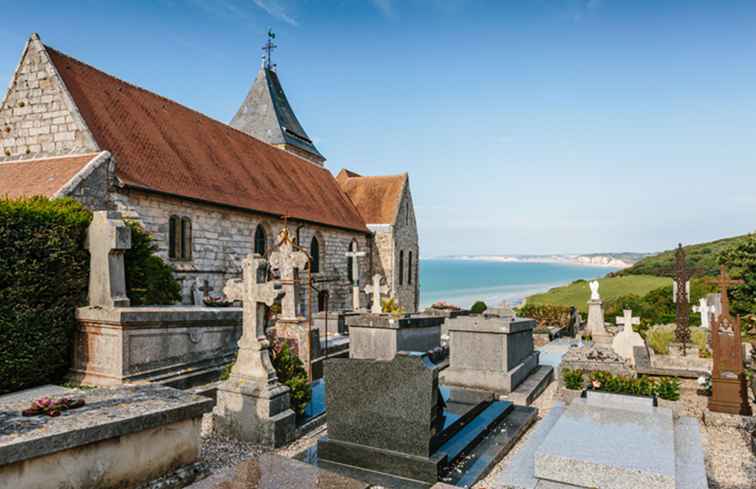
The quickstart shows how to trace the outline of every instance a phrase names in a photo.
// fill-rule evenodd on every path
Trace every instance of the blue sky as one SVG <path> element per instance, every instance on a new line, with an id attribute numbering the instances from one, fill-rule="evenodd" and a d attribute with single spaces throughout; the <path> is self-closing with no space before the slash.
<path id="1" fill-rule="evenodd" d="M 410 173 L 424 256 L 476 253 L 551 253 L 653 250 L 756 231 L 756 1 L 575 0 L 485 1 L 463 0 L 201 0 L 24 2 L 0 0 L 0 78 L 9 80 L 28 34 L 38 31 L 45 43 L 99 68 L 224 121 L 231 119 L 255 75 L 268 26 L 278 34 L 274 61 L 296 113 L 335 173 L 345 166 L 365 174 Z"/>

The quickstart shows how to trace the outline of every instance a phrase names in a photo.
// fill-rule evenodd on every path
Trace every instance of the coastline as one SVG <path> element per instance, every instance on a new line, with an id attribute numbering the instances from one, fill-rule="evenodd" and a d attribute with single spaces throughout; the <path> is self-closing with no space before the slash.
<path id="1" fill-rule="evenodd" d="M 608 268 L 607 267 L 622 269 L 631 267 L 634 263 L 624 260 L 607 256 L 565 255 L 537 256 L 519 256 L 491 255 L 469 256 L 464 255 L 457 256 L 426 258 L 423 260 L 442 260 L 475 261 L 505 263 L 542 263 L 579 266 L 584 267 Z"/>

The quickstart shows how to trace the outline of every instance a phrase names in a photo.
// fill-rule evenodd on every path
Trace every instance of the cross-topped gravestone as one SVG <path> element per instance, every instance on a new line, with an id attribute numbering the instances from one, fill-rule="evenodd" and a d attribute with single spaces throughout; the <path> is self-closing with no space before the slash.
<path id="1" fill-rule="evenodd" d="M 711 320 L 711 316 L 715 313 L 716 308 L 713 306 L 708 304 L 707 298 L 699 298 L 699 305 L 693 307 L 693 311 L 701 315 L 701 327 L 705 329 L 710 329 Z"/>
<path id="2" fill-rule="evenodd" d="M 194 284 L 192 288 L 193 297 L 193 301 L 195 305 L 204 305 L 204 299 L 209 297 L 209 292 L 214 290 L 209 284 L 209 280 L 197 277 Z"/>
<path id="3" fill-rule="evenodd" d="M 742 345 L 740 317 L 735 318 L 731 317 L 728 295 L 728 288 L 733 285 L 743 284 L 744 280 L 732 280 L 727 273 L 724 266 L 720 266 L 720 277 L 715 281 L 721 288 L 721 312 L 719 317 L 714 317 L 712 323 L 712 347 L 713 351 L 712 386 L 712 394 L 709 400 L 708 406 L 710 410 L 750 416 L 752 412 L 748 397 L 746 377 L 743 365 L 743 350 Z"/>
<path id="4" fill-rule="evenodd" d="M 281 307 L 281 319 L 286 320 L 297 320 L 296 307 L 298 303 L 297 284 L 298 271 L 303 270 L 310 260 L 304 252 L 296 250 L 292 239 L 290 238 L 288 228 L 284 227 L 280 235 L 281 237 L 276 251 L 272 252 L 270 256 L 270 265 L 275 269 L 279 270 L 282 284 L 285 295 L 282 300 Z"/>
<path id="5" fill-rule="evenodd" d="M 367 255 L 365 251 L 355 251 L 351 250 L 345 253 L 346 257 L 351 260 L 352 268 L 352 277 L 350 277 L 352 281 L 352 307 L 354 311 L 360 310 L 360 296 L 359 273 L 359 258 Z"/>
<path id="6" fill-rule="evenodd" d="M 691 277 L 691 273 L 686 266 L 686 255 L 681 242 L 677 248 L 675 256 L 676 264 L 675 287 L 676 321 L 677 325 L 675 331 L 676 341 L 682 344 L 682 351 L 684 357 L 686 355 L 687 345 L 690 341 L 689 316 L 689 289 L 688 282 Z"/>
<path id="7" fill-rule="evenodd" d="M 612 348 L 617 354 L 630 361 L 633 365 L 635 364 L 634 355 L 634 346 L 644 346 L 645 342 L 639 334 L 633 330 L 633 325 L 640 325 L 640 317 L 633 317 L 632 310 L 623 310 L 623 317 L 616 317 L 615 321 L 617 325 L 623 325 L 623 330 L 612 339 Z"/>
<path id="8" fill-rule="evenodd" d="M 365 291 L 368 295 L 372 295 L 372 301 L 371 312 L 375 314 L 379 314 L 383 312 L 381 299 L 382 295 L 388 294 L 390 289 L 388 285 L 381 285 L 382 277 L 380 274 L 373 274 L 373 283 L 365 287 Z"/>
<path id="9" fill-rule="evenodd" d="M 126 293 L 124 257 L 125 251 L 131 248 L 131 230 L 123 221 L 120 213 L 112 211 L 95 211 L 87 232 L 87 247 L 90 253 L 90 271 L 88 297 L 90 306 L 113 307 L 127 307 L 131 304 Z"/>
<path id="10" fill-rule="evenodd" d="M 243 262 L 243 278 L 229 281 L 223 289 L 228 299 L 243 301 L 242 335 L 240 339 L 237 359 L 232 368 L 229 378 L 218 386 L 215 425 L 218 430 L 242 440 L 269 446 L 280 446 L 292 440 L 295 428 L 295 414 L 290 408 L 289 388 L 279 382 L 269 354 L 270 345 L 265 335 L 264 326 L 266 306 L 270 306 L 284 294 L 279 281 L 267 281 L 267 261 L 258 254 L 246 256 Z"/>

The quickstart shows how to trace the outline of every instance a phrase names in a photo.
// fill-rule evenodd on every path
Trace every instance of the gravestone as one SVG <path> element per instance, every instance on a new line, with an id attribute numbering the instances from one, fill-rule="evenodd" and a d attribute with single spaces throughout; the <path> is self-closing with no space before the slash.
<path id="1" fill-rule="evenodd" d="M 699 301 L 699 305 L 693 307 L 693 311 L 701 315 L 701 327 L 708 330 L 711 329 L 711 319 L 712 315 L 714 315 L 716 308 L 710 305 L 709 304 L 706 298 L 700 298 Z"/>
<path id="2" fill-rule="evenodd" d="M 743 354 L 740 317 L 735 318 L 731 317 L 728 293 L 728 286 L 742 284 L 743 280 L 731 280 L 723 265 L 720 270 L 720 276 L 716 283 L 721 287 L 721 313 L 719 317 L 714 319 L 712 323 L 712 347 L 713 351 L 712 388 L 712 394 L 709 399 L 708 408 L 712 411 L 749 416 L 753 414 L 749 402 L 746 375 L 743 364 Z"/>
<path id="3" fill-rule="evenodd" d="M 538 367 L 539 352 L 534 349 L 533 340 L 533 330 L 536 326 L 536 320 L 520 318 L 516 319 L 491 316 L 467 316 L 448 320 L 449 333 L 450 361 L 449 367 L 441 373 L 443 384 L 493 392 L 502 395 L 509 394 Z"/>
<path id="4" fill-rule="evenodd" d="M 374 314 L 380 314 L 383 312 L 382 303 L 382 295 L 387 295 L 390 289 L 388 285 L 381 285 L 382 277 L 380 274 L 373 274 L 372 283 L 364 288 L 365 292 L 372 297 L 371 304 L 371 312 Z"/>
<path id="5" fill-rule="evenodd" d="M 590 334 L 595 345 L 606 346 L 610 345 L 612 341 L 611 335 L 606 331 L 604 321 L 604 315 L 603 302 L 599 294 L 599 281 L 593 281 L 589 283 L 591 294 L 588 304 L 588 317 L 585 331 Z"/>
<path id="6" fill-rule="evenodd" d="M 98 306 L 107 308 L 122 307 L 127 307 L 131 304 L 126 293 L 124 258 L 125 251 L 131 248 L 131 230 L 123 221 L 120 213 L 112 211 L 95 211 L 88 229 L 86 245 L 90 253 L 89 296 L 89 306 Z"/>
<path id="7" fill-rule="evenodd" d="M 279 382 L 270 358 L 269 345 L 264 329 L 265 306 L 270 306 L 284 294 L 279 282 L 267 282 L 266 260 L 256 254 L 243 259 L 243 281 L 235 279 L 228 282 L 223 292 L 229 299 L 243 301 L 243 330 L 236 362 L 232 368 L 229 378 L 218 387 L 215 420 L 217 428 L 242 440 L 269 446 L 280 446 L 290 441 L 294 434 L 295 416 L 290 407 L 289 388 Z"/>
<path id="8" fill-rule="evenodd" d="M 645 343 L 642 337 L 638 333 L 633 330 L 633 325 L 640 325 L 640 318 L 632 316 L 632 310 L 624 310 L 624 317 L 616 317 L 616 324 L 624 326 L 621 332 L 615 336 L 612 342 L 612 349 L 618 354 L 630 362 L 633 366 L 635 365 L 634 354 L 634 347 L 639 346 L 643 347 Z"/>
<path id="9" fill-rule="evenodd" d="M 615 375 L 630 377 L 634 377 L 635 373 L 629 361 L 615 352 L 610 348 L 584 345 L 582 346 L 570 348 L 562 357 L 559 367 L 560 372 L 565 369 L 580 370 L 587 376 L 592 372 L 601 371 L 605 371 Z M 562 375 L 559 375 L 560 384 L 564 382 Z"/>
<path id="10" fill-rule="evenodd" d="M 397 318 L 387 314 L 365 314 L 349 315 L 346 321 L 349 328 L 350 346 L 349 358 L 391 360 L 400 351 L 413 351 L 426 352 L 441 346 L 441 326 L 444 322 L 444 318 L 440 317 L 421 315 L 408 315 Z"/>
<path id="11" fill-rule="evenodd" d="M 192 293 L 193 301 L 194 305 L 205 306 L 204 300 L 210 296 L 210 292 L 214 290 L 209 284 L 209 280 L 196 277 L 194 283 L 192 286 Z"/>
<path id="12" fill-rule="evenodd" d="M 299 319 L 296 308 L 298 303 L 298 295 L 297 278 L 299 270 L 303 270 L 309 261 L 307 255 L 301 251 L 295 250 L 293 242 L 289 235 L 288 228 L 282 230 L 278 248 L 270 254 L 270 264 L 272 268 L 279 271 L 284 294 L 281 303 L 281 310 L 280 319 L 295 321 Z"/>
<path id="13" fill-rule="evenodd" d="M 359 258 L 366 256 L 366 252 L 362 251 L 349 251 L 344 254 L 352 262 L 352 307 L 353 311 L 357 311 L 361 309 L 360 298 L 359 271 Z"/>

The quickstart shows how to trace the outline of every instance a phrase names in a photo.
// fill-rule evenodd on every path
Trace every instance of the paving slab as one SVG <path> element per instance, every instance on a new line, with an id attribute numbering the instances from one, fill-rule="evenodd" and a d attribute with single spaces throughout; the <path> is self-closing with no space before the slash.
<path id="1" fill-rule="evenodd" d="M 676 489 L 675 479 L 676 469 L 674 431 L 672 411 L 665 408 L 657 408 L 651 413 L 596 406 L 575 400 L 557 421 L 535 454 L 535 476 L 540 479 L 585 487 L 599 487 L 603 489 Z"/>
<path id="2" fill-rule="evenodd" d="M 705 468 L 704 454 L 698 420 L 692 417 L 679 417 L 675 424 L 675 436 L 677 489 L 708 489 L 708 483 Z"/>

